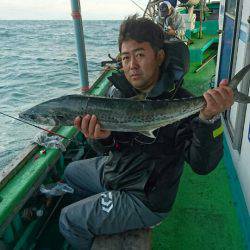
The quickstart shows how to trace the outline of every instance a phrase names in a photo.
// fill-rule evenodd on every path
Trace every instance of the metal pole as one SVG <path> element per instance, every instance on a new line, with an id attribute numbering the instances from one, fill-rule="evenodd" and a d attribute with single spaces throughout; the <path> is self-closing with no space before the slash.
<path id="1" fill-rule="evenodd" d="M 202 27 L 203 25 L 203 18 L 204 4 L 203 0 L 200 0 L 200 21 L 199 34 L 199 38 L 202 39 L 203 37 Z"/>
<path id="2" fill-rule="evenodd" d="M 76 37 L 76 45 L 77 49 L 78 63 L 80 78 L 81 92 L 85 92 L 90 89 L 89 88 L 88 74 L 87 67 L 86 54 L 84 38 L 84 34 L 83 30 L 81 13 L 80 0 L 71 0 L 72 16 L 72 17 L 74 21 L 74 25 Z"/>
<path id="3" fill-rule="evenodd" d="M 212 60 L 217 56 L 217 53 L 210 56 L 210 57 L 206 59 L 206 61 L 202 63 L 202 65 L 197 68 L 194 72 L 195 73 L 197 73 L 201 70 Z"/>

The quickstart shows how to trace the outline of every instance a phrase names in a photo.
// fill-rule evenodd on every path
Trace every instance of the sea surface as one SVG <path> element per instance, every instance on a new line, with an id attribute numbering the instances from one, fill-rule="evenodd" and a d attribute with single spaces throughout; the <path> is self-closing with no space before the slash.
<path id="1" fill-rule="evenodd" d="M 17 117 L 19 112 L 31 107 L 45 100 L 67 94 L 79 92 L 79 77 L 73 21 L 8 21 L 0 20 L 0 111 L 13 116 Z M 84 34 L 90 85 L 93 83 L 100 73 L 102 60 L 109 60 L 108 54 L 115 56 L 118 52 L 117 41 L 120 21 L 83 21 Z M 32 143 L 34 136 L 41 131 L 13 119 L 4 116 L 0 114 L 0 169 L 6 167 L 31 141 Z"/>

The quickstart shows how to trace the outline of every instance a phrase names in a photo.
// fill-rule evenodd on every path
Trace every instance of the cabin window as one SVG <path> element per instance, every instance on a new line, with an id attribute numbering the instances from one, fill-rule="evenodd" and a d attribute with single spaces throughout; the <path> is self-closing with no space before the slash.
<path id="1" fill-rule="evenodd" d="M 226 4 L 226 12 L 231 15 L 235 17 L 236 16 L 237 0 L 228 0 Z"/>

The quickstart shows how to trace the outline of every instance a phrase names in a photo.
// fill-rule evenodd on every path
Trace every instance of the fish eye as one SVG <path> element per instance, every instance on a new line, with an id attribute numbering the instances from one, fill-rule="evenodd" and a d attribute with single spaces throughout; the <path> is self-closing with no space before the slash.
<path id="1" fill-rule="evenodd" d="M 34 114 L 32 114 L 28 117 L 33 120 L 36 119 L 36 115 Z"/>
<path id="2" fill-rule="evenodd" d="M 62 119 L 64 119 L 64 116 L 62 115 L 57 115 L 57 118 Z"/>

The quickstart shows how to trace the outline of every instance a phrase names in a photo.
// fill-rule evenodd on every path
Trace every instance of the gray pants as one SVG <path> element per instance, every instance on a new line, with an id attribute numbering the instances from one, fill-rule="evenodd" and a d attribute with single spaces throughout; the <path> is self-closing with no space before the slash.
<path id="1" fill-rule="evenodd" d="M 74 188 L 75 192 L 74 197 L 78 201 L 64 208 L 61 213 L 59 223 L 60 230 L 61 232 L 73 248 L 85 250 L 90 249 L 93 242 L 94 237 L 100 235 L 104 235 L 120 233 L 129 230 L 150 227 L 162 221 L 167 214 L 165 213 L 155 213 L 150 210 L 137 198 L 133 195 L 123 191 L 107 190 L 101 182 L 102 171 L 107 157 L 99 157 L 71 163 L 65 170 L 65 179 L 70 186 Z"/>

